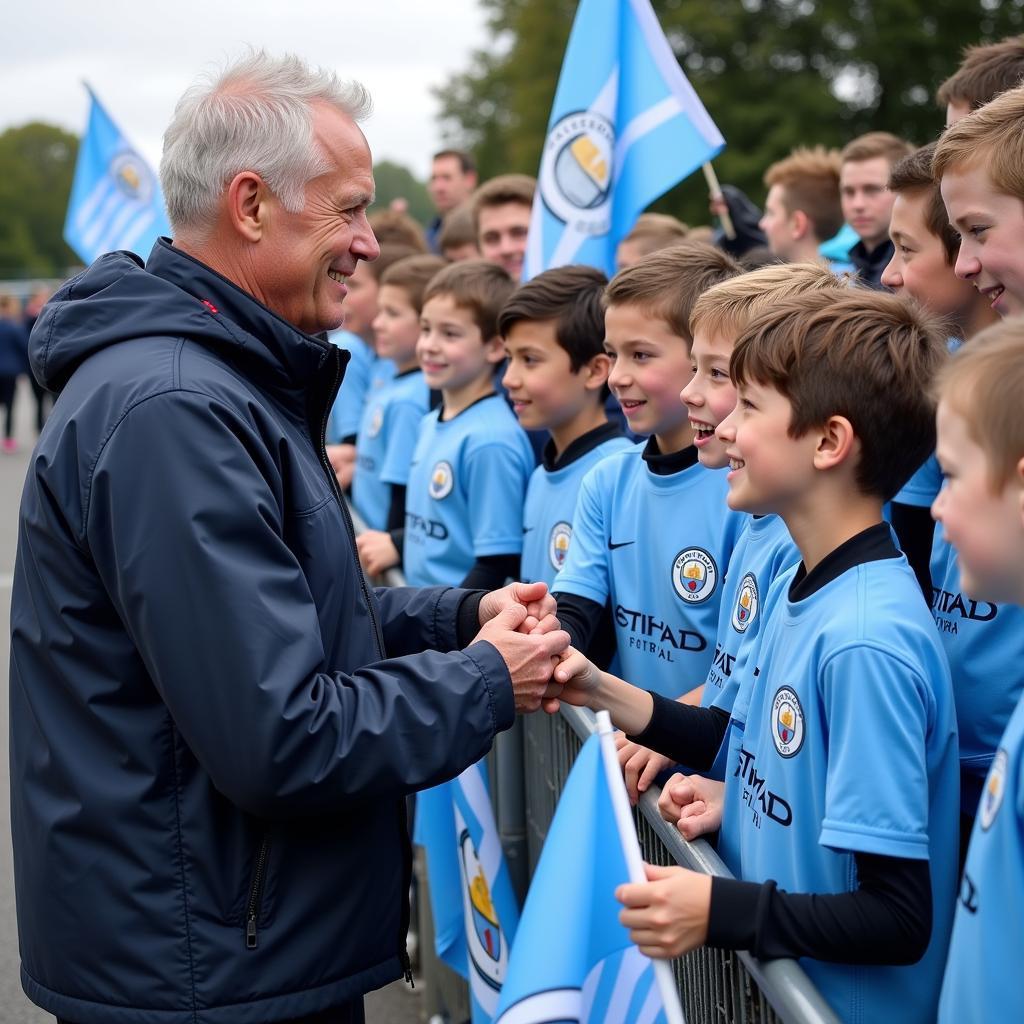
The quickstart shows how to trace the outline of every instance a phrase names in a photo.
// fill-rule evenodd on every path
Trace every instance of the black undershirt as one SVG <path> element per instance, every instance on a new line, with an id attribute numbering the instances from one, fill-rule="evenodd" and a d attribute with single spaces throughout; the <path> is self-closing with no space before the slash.
<path id="1" fill-rule="evenodd" d="M 935 523 L 931 516 L 930 508 L 904 504 L 894 501 L 890 505 L 890 513 L 892 526 L 911 567 L 914 571 L 926 600 L 930 607 L 932 599 L 932 582 L 930 572 L 930 561 L 935 528 Z"/>
<path id="2" fill-rule="evenodd" d="M 917 962 L 926 950 L 931 936 L 932 902 L 928 861 L 855 853 L 858 887 L 854 892 L 838 894 L 789 893 L 778 889 L 774 881 L 759 883 L 717 877 L 713 879 L 707 944 L 723 948 L 747 949 L 760 958 L 808 956 L 840 963 L 905 964 Z M 719 709 L 691 707 L 653 694 L 654 711 L 647 729 L 630 739 L 694 767 L 711 766 L 729 722 Z M 789 589 L 789 601 L 802 601 L 856 565 L 899 556 L 887 523 L 870 527 L 838 547 L 808 573 L 801 564 Z"/>

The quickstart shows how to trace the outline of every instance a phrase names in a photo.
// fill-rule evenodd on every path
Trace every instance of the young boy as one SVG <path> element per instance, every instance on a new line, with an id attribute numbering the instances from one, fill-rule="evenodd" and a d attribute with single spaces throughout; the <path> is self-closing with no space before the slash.
<path id="1" fill-rule="evenodd" d="M 616 248 L 616 270 L 622 270 L 633 265 L 644 257 L 656 251 L 676 245 L 687 239 L 690 231 L 689 226 L 671 215 L 656 213 L 643 213 L 637 219 L 633 227 Z"/>
<path id="2" fill-rule="evenodd" d="M 633 446 L 616 424 L 609 423 L 604 410 L 610 361 L 604 350 L 604 315 L 602 302 L 607 280 L 601 271 L 587 266 L 567 266 L 543 272 L 518 289 L 502 309 L 497 327 L 505 342 L 507 364 L 502 383 L 521 426 L 528 430 L 547 430 L 550 434 L 541 463 L 530 477 L 523 513 L 523 546 L 521 577 L 528 581 L 542 580 L 550 586 L 565 562 L 572 535 L 572 512 L 583 475 L 607 455 Z"/>
<path id="3" fill-rule="evenodd" d="M 359 536 L 361 561 L 371 575 L 378 571 L 370 552 L 380 536 L 375 532 L 399 530 L 404 522 L 405 490 L 418 426 L 429 407 L 429 390 L 417 363 L 416 348 L 420 333 L 420 317 L 423 293 L 430 280 L 447 265 L 441 257 L 431 255 L 409 256 L 389 266 L 381 276 L 377 314 L 373 321 L 377 357 L 393 362 L 396 376 L 368 398 L 357 438 L 357 462 L 352 489 L 354 506 L 371 530 Z"/>
<path id="4" fill-rule="evenodd" d="M 552 588 L 558 595 L 560 620 L 581 650 L 588 650 L 610 601 L 621 668 L 628 677 L 648 680 L 652 687 L 672 698 L 688 692 L 704 681 L 711 663 L 722 581 L 744 517 L 725 509 L 726 476 L 701 467 L 679 391 L 691 376 L 689 315 L 696 299 L 705 289 L 738 273 L 738 265 L 723 252 L 703 243 L 685 243 L 655 253 L 615 275 L 606 290 L 605 348 L 612 362 L 609 384 L 632 430 L 650 439 L 601 461 L 583 478 L 574 515 L 573 544 Z"/>
<path id="5" fill-rule="evenodd" d="M 536 182 L 534 178 L 521 174 L 508 174 L 493 178 L 481 185 L 472 196 L 472 208 L 481 257 L 502 266 L 517 284 L 522 275 Z"/>
<path id="6" fill-rule="evenodd" d="M 522 542 L 522 503 L 528 479 L 535 465 L 529 443 L 504 399 L 494 391 L 494 368 L 504 357 L 504 347 L 497 328 L 497 315 L 516 285 L 502 268 L 481 259 L 450 265 L 433 279 L 425 291 L 417 353 L 428 386 L 441 391 L 442 405 L 422 419 L 411 467 L 406 499 L 403 563 L 407 581 L 414 586 L 445 584 L 488 590 L 518 577 Z"/>
<path id="7" fill-rule="evenodd" d="M 755 514 L 777 514 L 784 520 L 803 559 L 775 582 L 776 604 L 762 624 L 756 670 L 745 679 L 746 725 L 731 731 L 720 848 L 737 879 L 710 878 L 678 868 L 648 868 L 648 882 L 621 888 L 622 920 L 647 955 L 671 957 L 706 942 L 722 948 L 747 949 L 759 957 L 804 956 L 804 968 L 842 1020 L 874 1020 L 933 1021 L 951 921 L 956 873 L 957 743 L 950 682 L 941 647 L 909 566 L 895 547 L 881 507 L 928 452 L 934 435 L 929 387 L 945 355 L 945 339 L 939 326 L 894 296 L 849 289 L 824 290 L 781 301 L 742 332 L 730 364 L 740 399 L 731 420 L 729 504 Z M 609 709 L 618 725 L 665 754 L 689 761 L 713 757 L 727 725 L 717 710 L 690 707 L 635 688 L 596 670 L 575 653 L 555 672 L 567 701 Z"/>
<path id="8" fill-rule="evenodd" d="M 1004 92 L 996 99 L 953 124 L 938 141 L 933 162 L 933 174 L 938 182 L 950 221 L 962 239 L 955 267 L 957 276 L 972 283 L 1001 317 L 1024 313 L 1024 136 L 1024 87 Z"/>
<path id="9" fill-rule="evenodd" d="M 940 85 L 936 95 L 937 104 L 945 111 L 947 127 L 976 109 L 980 108 L 1005 91 L 1019 86 L 1024 78 L 1024 36 L 1013 36 L 991 44 L 966 47 L 961 65 L 957 71 Z"/>
<path id="10" fill-rule="evenodd" d="M 1024 419 L 1020 397 L 1024 392 L 1024 328 L 1018 319 L 989 329 L 956 355 L 938 383 L 938 456 L 947 480 L 932 509 L 951 545 L 959 552 L 964 590 L 976 601 L 1024 603 Z M 942 1024 L 958 1024 L 965 1021 L 1018 1021 L 1024 1019 L 1024 993 L 1018 977 L 1021 925 L 1024 916 L 1024 701 L 1019 701 L 1002 736 L 984 790 L 962 880 L 939 1015 Z"/>

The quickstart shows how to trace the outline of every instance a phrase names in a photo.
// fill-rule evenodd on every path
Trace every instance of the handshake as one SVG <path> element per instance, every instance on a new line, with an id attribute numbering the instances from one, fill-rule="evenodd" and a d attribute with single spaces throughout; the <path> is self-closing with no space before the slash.
<path id="1" fill-rule="evenodd" d="M 534 712 L 541 708 L 551 714 L 558 710 L 562 686 L 553 679 L 554 670 L 569 649 L 570 635 L 562 630 L 556 615 L 556 603 L 543 582 L 530 584 L 514 583 L 485 595 L 479 606 L 480 630 L 472 643 L 486 641 L 495 647 L 507 666 L 512 682 L 517 713 Z"/>

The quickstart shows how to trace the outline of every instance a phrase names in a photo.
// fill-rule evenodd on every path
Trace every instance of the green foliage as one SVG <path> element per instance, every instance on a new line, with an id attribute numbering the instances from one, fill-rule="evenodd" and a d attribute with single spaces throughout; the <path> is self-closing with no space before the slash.
<path id="1" fill-rule="evenodd" d="M 376 187 L 376 201 L 373 209 L 385 209 L 394 198 L 403 198 L 407 201 L 409 215 L 424 224 L 428 223 L 436 213 L 426 188 L 406 167 L 384 160 L 374 165 L 374 176 Z"/>
<path id="2" fill-rule="evenodd" d="M 935 138 L 945 116 L 934 105 L 934 89 L 958 66 L 964 45 L 991 41 L 1024 30 L 1024 0 L 654 0 L 655 11 L 681 64 L 726 139 L 727 147 L 716 163 L 720 179 L 742 187 L 757 203 L 763 200 L 762 174 L 769 164 L 800 144 L 840 145 L 866 130 L 888 130 L 921 144 Z M 439 91 L 445 140 L 475 152 L 483 178 L 507 171 L 536 172 L 564 49 L 576 3 L 571 0 L 483 0 L 494 45 L 474 55 L 469 69 L 451 78 Z M 699 174 L 666 195 L 653 207 L 698 224 L 707 220 L 707 194 Z"/>
<path id="3" fill-rule="evenodd" d="M 62 276 L 68 267 L 79 261 L 63 241 L 62 232 L 78 147 L 77 137 L 59 128 L 44 123 L 34 122 L 4 131 L 0 136 L 0 278 Z"/>

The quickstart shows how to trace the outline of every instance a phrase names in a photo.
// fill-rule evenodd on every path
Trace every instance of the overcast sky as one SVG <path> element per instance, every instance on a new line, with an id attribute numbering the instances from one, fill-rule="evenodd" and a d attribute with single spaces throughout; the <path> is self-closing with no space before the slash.
<path id="1" fill-rule="evenodd" d="M 470 52 L 488 45 L 483 16 L 475 0 L 176 0 L 158 5 L 125 0 L 23 0 L 4 5 L 3 30 L 0 34 L 0 129 L 40 119 L 82 134 L 89 104 L 81 81 L 87 80 L 128 139 L 155 166 L 161 150 L 161 137 L 177 98 L 198 72 L 240 53 L 249 45 L 265 47 L 273 53 L 294 52 L 313 64 L 334 68 L 342 77 L 359 79 L 373 93 L 375 113 L 363 126 L 376 160 L 389 159 L 406 165 L 420 178 L 426 177 L 432 152 L 440 146 L 436 104 L 429 87 L 443 83 L 449 74 L 468 68 Z"/>

